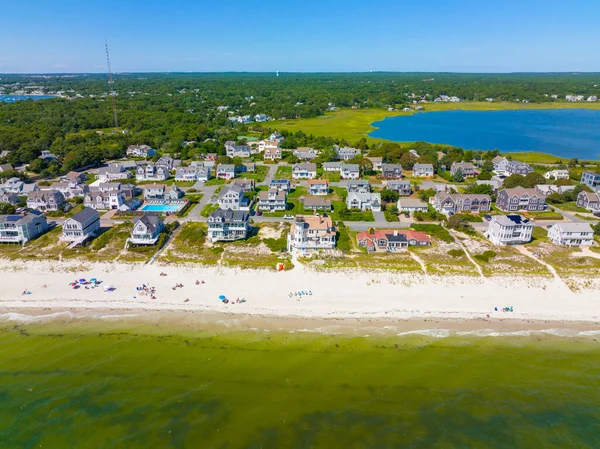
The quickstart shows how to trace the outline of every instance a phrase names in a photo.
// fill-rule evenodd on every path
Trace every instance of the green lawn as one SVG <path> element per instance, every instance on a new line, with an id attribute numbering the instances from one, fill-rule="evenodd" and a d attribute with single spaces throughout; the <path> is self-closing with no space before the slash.
<path id="1" fill-rule="evenodd" d="M 564 218 L 560 213 L 554 212 L 527 212 L 527 215 L 535 219 L 536 220 L 561 220 Z"/>
<path id="2" fill-rule="evenodd" d="M 206 186 L 221 185 L 225 184 L 226 181 L 223 179 L 212 178 L 210 179 L 203 184 Z"/>
<path id="3" fill-rule="evenodd" d="M 330 172 L 323 172 L 321 179 L 325 179 L 329 181 L 330 182 L 340 182 L 340 173 L 338 172 L 332 172 L 328 171 Z"/>
<path id="4" fill-rule="evenodd" d="M 566 202 L 560 204 L 550 205 L 551 207 L 553 206 L 561 210 L 563 210 L 569 212 L 574 212 L 589 213 L 589 211 L 588 210 L 577 205 L 576 202 Z"/>
<path id="5" fill-rule="evenodd" d="M 350 210 L 346 216 L 340 216 L 339 210 L 341 210 L 345 204 L 343 201 L 332 201 L 333 210 L 330 215 L 334 221 L 360 221 L 371 222 L 375 221 L 372 211 L 364 211 Z"/>
<path id="6" fill-rule="evenodd" d="M 211 213 L 215 211 L 219 208 L 218 204 L 206 204 L 203 208 L 200 214 L 204 217 L 208 217 Z"/>
<path id="7" fill-rule="evenodd" d="M 279 166 L 277 170 L 275 175 L 275 179 L 292 179 L 292 166 Z"/>
<path id="8" fill-rule="evenodd" d="M 265 166 L 256 166 L 256 170 L 253 172 L 248 171 L 243 173 L 243 177 L 246 179 L 253 179 L 257 182 L 263 182 L 265 179 L 269 171 L 269 167 Z"/>

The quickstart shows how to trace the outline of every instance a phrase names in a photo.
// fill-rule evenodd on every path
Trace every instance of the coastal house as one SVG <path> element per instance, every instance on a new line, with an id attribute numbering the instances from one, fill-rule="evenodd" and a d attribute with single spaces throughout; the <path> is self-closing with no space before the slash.
<path id="1" fill-rule="evenodd" d="M 176 171 L 175 178 L 175 182 L 196 182 L 194 181 L 206 182 L 210 177 L 210 167 L 206 166 L 191 166 L 189 167 L 178 167 Z"/>
<path id="2" fill-rule="evenodd" d="M 48 150 L 42 150 L 40 155 L 39 158 L 42 159 L 52 161 L 58 161 L 58 157 L 52 153 Z"/>
<path id="3" fill-rule="evenodd" d="M 341 171 L 342 163 L 340 162 L 324 162 L 323 164 L 323 168 L 324 172 L 339 172 Z"/>
<path id="4" fill-rule="evenodd" d="M 494 171 L 499 172 L 504 172 L 509 161 L 505 157 L 501 156 L 496 156 L 491 161 L 494 167 Z"/>
<path id="5" fill-rule="evenodd" d="M 287 240 L 287 248 L 289 252 L 296 251 L 307 253 L 322 250 L 330 250 L 335 247 L 336 239 L 336 231 L 331 217 L 322 215 L 316 215 L 312 216 L 306 215 L 296 215 L 293 221 Z"/>
<path id="6" fill-rule="evenodd" d="M 415 163 L 412 170 L 413 174 L 413 177 L 433 177 L 434 175 L 434 168 L 432 164 L 427 163 L 421 164 L 423 163 Z"/>
<path id="7" fill-rule="evenodd" d="M 13 193 L 22 196 L 26 195 L 30 192 L 38 191 L 40 190 L 37 184 L 35 183 L 26 184 L 17 177 L 12 177 L 5 181 L 4 184 L 0 185 L 0 189 L 7 193 Z"/>
<path id="8" fill-rule="evenodd" d="M 573 222 L 571 223 L 557 223 L 549 227 L 548 232 L 548 237 L 551 242 L 558 245 L 572 247 L 589 246 L 594 243 L 594 233 L 589 223 L 579 222 Z"/>
<path id="9" fill-rule="evenodd" d="M 589 171 L 583 171 L 580 182 L 585 185 L 596 191 L 600 190 L 600 173 L 597 173 Z"/>
<path id="10" fill-rule="evenodd" d="M 504 189 L 499 192 L 496 202 L 496 205 L 500 210 L 509 212 L 522 210 L 529 211 L 543 211 L 547 208 L 545 196 L 533 188 L 514 187 L 509 189 Z"/>
<path id="11" fill-rule="evenodd" d="M 393 230 L 376 230 L 372 233 L 365 231 L 359 232 L 356 236 L 358 246 L 364 247 L 370 252 L 384 251 L 387 252 L 394 251 L 412 246 L 431 246 L 431 239 L 425 232 L 409 230 L 401 230 L 395 229 Z"/>
<path id="12" fill-rule="evenodd" d="M 331 200 L 324 198 L 321 196 L 304 196 L 299 199 L 302 203 L 305 210 L 320 211 L 330 211 L 332 206 Z"/>
<path id="13" fill-rule="evenodd" d="M 360 168 L 358 164 L 342 164 L 341 167 L 340 171 L 340 175 L 341 179 L 346 179 L 355 180 L 360 178 Z"/>
<path id="14" fill-rule="evenodd" d="M 242 165 L 237 168 L 238 172 L 252 172 L 256 171 L 257 166 L 255 162 L 247 162 L 247 161 L 242 163 Z"/>
<path id="15" fill-rule="evenodd" d="M 544 178 L 548 180 L 568 179 L 570 178 L 569 171 L 565 169 L 559 169 L 555 170 L 548 171 L 544 174 Z"/>
<path id="16" fill-rule="evenodd" d="M 52 190 L 60 192 L 64 197 L 65 199 L 69 199 L 77 197 L 83 197 L 89 190 L 88 184 L 78 184 L 74 185 L 68 182 L 53 182 L 50 186 L 46 187 L 45 186 L 41 187 L 41 190 Z"/>
<path id="17" fill-rule="evenodd" d="M 232 185 L 227 188 L 223 188 L 219 193 L 218 202 L 220 208 L 224 210 L 230 209 L 233 210 L 246 210 L 249 206 L 249 202 L 245 195 L 243 188 L 238 185 Z"/>
<path id="18" fill-rule="evenodd" d="M 260 191 L 258 195 L 258 209 L 262 211 L 286 211 L 286 192 L 282 190 L 274 189 L 270 189 L 267 191 Z"/>
<path id="19" fill-rule="evenodd" d="M 329 184 L 327 180 L 317 180 L 313 179 L 308 181 L 307 190 L 308 190 L 308 194 L 313 195 L 329 195 Z"/>
<path id="20" fill-rule="evenodd" d="M 29 192 L 26 203 L 28 208 L 44 212 L 57 211 L 61 209 L 66 203 L 65 199 L 62 193 L 56 190 L 46 190 L 42 191 Z"/>
<path id="21" fill-rule="evenodd" d="M 130 178 L 133 176 L 131 172 L 127 170 L 120 164 L 112 164 L 107 167 L 99 168 L 97 179 L 101 182 L 109 182 L 117 180 L 122 180 Z"/>
<path id="22" fill-rule="evenodd" d="M 533 172 L 535 170 L 531 166 L 523 162 L 517 161 L 512 160 L 507 163 L 504 171 L 506 175 L 512 175 L 516 174 L 524 176 L 528 174 Z"/>
<path id="23" fill-rule="evenodd" d="M 19 197 L 17 194 L 5 191 L 0 189 L 0 203 L 6 203 L 14 205 L 18 205 L 20 201 Z"/>
<path id="24" fill-rule="evenodd" d="M 402 168 L 401 164 L 387 164 L 383 163 L 382 166 L 382 177 L 388 179 L 402 179 Z"/>
<path id="25" fill-rule="evenodd" d="M 387 184 L 386 188 L 393 191 L 397 192 L 401 196 L 408 196 L 412 194 L 413 190 L 410 181 L 406 180 L 390 180 Z"/>
<path id="26" fill-rule="evenodd" d="M 488 229 L 484 234 L 494 245 L 516 245 L 530 242 L 532 238 L 533 224 L 522 216 L 517 214 L 511 214 L 507 215 L 493 215 L 490 221 Z"/>
<path id="27" fill-rule="evenodd" d="M 593 212 L 600 211 L 600 193 L 582 191 L 578 194 L 577 201 L 577 205 Z"/>
<path id="28" fill-rule="evenodd" d="M 126 155 L 132 157 L 141 157 L 145 158 L 154 156 L 157 152 L 148 145 L 130 145 L 126 151 Z"/>
<path id="29" fill-rule="evenodd" d="M 355 193 L 369 193 L 371 192 L 371 188 L 370 184 L 368 180 L 352 180 L 348 182 L 346 186 L 348 193 L 354 192 Z"/>
<path id="30" fill-rule="evenodd" d="M 251 149 L 249 145 L 238 145 L 233 141 L 227 141 L 225 144 L 226 156 L 233 158 L 235 157 L 246 158 L 250 157 L 251 153 Z"/>
<path id="31" fill-rule="evenodd" d="M 98 212 L 96 210 L 89 208 L 84 208 L 82 211 L 69 218 L 63 222 L 60 240 L 70 242 L 72 246 L 79 244 L 83 244 L 86 240 L 95 236 L 100 227 L 100 220 Z"/>
<path id="32" fill-rule="evenodd" d="M 300 164 L 295 164 L 292 168 L 292 175 L 293 179 L 312 179 L 316 178 L 316 164 L 312 163 L 302 163 Z"/>
<path id="33" fill-rule="evenodd" d="M 361 154 L 361 150 L 359 149 L 352 148 L 348 147 L 339 147 L 338 145 L 334 145 L 334 149 L 339 160 L 346 161 L 352 159 L 357 156 Z"/>
<path id="34" fill-rule="evenodd" d="M 84 197 L 84 206 L 96 210 L 107 210 L 120 209 L 125 202 L 125 199 L 119 190 L 111 190 L 109 191 L 100 191 L 88 192 Z"/>
<path id="35" fill-rule="evenodd" d="M 175 159 L 168 155 L 164 155 L 156 161 L 156 165 L 163 166 L 167 166 L 168 170 L 172 170 L 176 168 L 181 164 L 181 160 Z"/>
<path id="36" fill-rule="evenodd" d="M 574 190 L 576 186 L 567 185 L 569 186 L 562 186 L 547 184 L 540 184 L 535 186 L 536 191 L 545 196 L 547 196 L 554 193 L 561 194 Z"/>
<path id="37" fill-rule="evenodd" d="M 282 190 L 288 192 L 291 188 L 291 184 L 289 180 L 285 179 L 273 179 L 270 181 L 269 188 L 271 189 L 275 189 Z"/>
<path id="38" fill-rule="evenodd" d="M 278 160 L 282 158 L 282 150 L 279 148 L 269 148 L 264 150 L 263 159 L 266 161 L 274 161 Z"/>
<path id="39" fill-rule="evenodd" d="M 19 243 L 23 245 L 28 242 L 38 237 L 49 229 L 45 215 L 36 210 L 18 214 L 0 215 L 0 243 Z"/>
<path id="40" fill-rule="evenodd" d="M 253 179 L 237 179 L 232 182 L 232 185 L 236 185 L 240 187 L 241 188 L 243 192 L 250 192 L 254 191 L 255 187 L 255 180 Z"/>
<path id="41" fill-rule="evenodd" d="M 285 139 L 279 132 L 275 131 L 266 139 L 271 142 L 276 142 L 280 143 L 284 141 Z"/>
<path id="42" fill-rule="evenodd" d="M 419 199 L 411 198 L 400 198 L 397 203 L 398 210 L 402 212 L 428 212 L 428 204 L 424 202 Z"/>
<path id="43" fill-rule="evenodd" d="M 233 164 L 221 164 L 217 165 L 216 175 L 217 179 L 222 179 L 229 180 L 234 178 L 235 176 L 235 165 Z"/>
<path id="44" fill-rule="evenodd" d="M 455 162 L 451 164 L 450 172 L 453 177 L 460 171 L 464 178 L 475 176 L 475 171 L 476 169 L 473 163 L 467 162 Z"/>
<path id="45" fill-rule="evenodd" d="M 464 212 L 486 212 L 490 210 L 491 204 L 491 197 L 486 194 L 465 194 L 440 192 L 435 195 L 433 202 L 433 207 L 439 212 L 449 215 Z"/>
<path id="46" fill-rule="evenodd" d="M 293 150 L 292 153 L 294 156 L 301 160 L 311 160 L 317 157 L 318 155 L 317 151 L 315 149 L 308 147 L 300 147 L 298 148 Z"/>
<path id="47" fill-rule="evenodd" d="M 152 164 L 148 164 L 144 166 L 138 166 L 136 170 L 136 181 L 164 181 L 170 177 L 170 173 L 169 169 L 167 165 Z"/>
<path id="48" fill-rule="evenodd" d="M 495 179 L 490 179 L 492 180 L 478 180 L 474 183 L 477 185 L 488 185 L 492 188 L 493 192 L 497 192 L 500 188 L 502 184 L 499 180 Z"/>
<path id="49" fill-rule="evenodd" d="M 246 238 L 250 229 L 248 212 L 230 210 L 218 209 L 209 215 L 208 220 L 208 237 L 210 242 L 223 241 L 232 241 Z"/>
<path id="50" fill-rule="evenodd" d="M 366 211 L 370 210 L 375 211 L 381 211 L 381 193 L 365 193 L 349 192 L 346 199 L 346 204 L 349 209 L 359 209 L 362 211 Z"/>
<path id="51" fill-rule="evenodd" d="M 146 214 L 134 218 L 133 227 L 130 237 L 128 240 L 129 243 L 137 245 L 154 245 L 159 240 L 160 234 L 164 229 L 164 222 L 160 216 L 153 214 Z"/>
<path id="52" fill-rule="evenodd" d="M 383 157 L 366 157 L 371 163 L 374 171 L 382 171 L 383 165 Z"/>

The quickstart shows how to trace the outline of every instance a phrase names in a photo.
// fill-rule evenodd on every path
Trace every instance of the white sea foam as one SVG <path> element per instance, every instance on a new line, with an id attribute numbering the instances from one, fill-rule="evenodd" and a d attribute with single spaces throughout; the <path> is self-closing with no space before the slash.
<path id="1" fill-rule="evenodd" d="M 404 332 L 397 334 L 398 336 L 415 335 L 420 335 L 438 338 L 446 338 L 454 336 L 494 337 L 528 337 L 534 335 L 549 335 L 568 338 L 579 337 L 587 337 L 600 336 L 600 330 L 583 331 L 579 331 L 571 329 L 553 329 L 531 330 L 510 331 L 504 332 L 496 331 L 492 329 L 482 329 L 470 331 L 458 331 L 454 332 L 448 329 L 424 329 Z"/>
<path id="2" fill-rule="evenodd" d="M 397 334 L 398 336 L 415 335 L 419 335 L 428 336 L 436 338 L 446 338 L 451 335 L 451 331 L 447 329 L 424 329 L 422 330 L 417 330 L 404 332 Z"/>
<path id="3" fill-rule="evenodd" d="M 54 320 L 57 319 L 74 319 L 77 317 L 70 312 L 66 311 L 42 315 L 30 315 L 12 312 L 0 314 L 0 321 L 13 321 L 23 323 L 41 322 Z"/>

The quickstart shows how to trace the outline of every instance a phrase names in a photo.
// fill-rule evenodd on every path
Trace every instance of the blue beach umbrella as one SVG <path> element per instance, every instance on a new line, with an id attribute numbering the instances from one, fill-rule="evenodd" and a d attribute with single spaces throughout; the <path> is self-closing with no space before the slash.
<path id="1" fill-rule="evenodd" d="M 222 302 L 224 300 L 227 298 L 223 295 L 220 295 L 219 298 Z"/>

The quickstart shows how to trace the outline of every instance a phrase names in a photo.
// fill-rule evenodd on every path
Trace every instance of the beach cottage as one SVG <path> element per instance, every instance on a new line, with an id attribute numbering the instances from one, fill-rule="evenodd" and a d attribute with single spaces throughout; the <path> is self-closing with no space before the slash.
<path id="1" fill-rule="evenodd" d="M 164 223 L 162 219 L 159 215 L 151 214 L 145 214 L 134 219 L 133 228 L 130 238 L 128 239 L 129 243 L 139 245 L 153 245 L 158 241 L 160 234 L 164 229 Z"/>
<path id="2" fill-rule="evenodd" d="M 95 236 L 100 227 L 100 220 L 98 212 L 91 208 L 84 208 L 82 211 L 69 218 L 63 222 L 60 240 L 70 242 L 72 247 L 78 244 L 83 244 L 86 240 Z"/>

